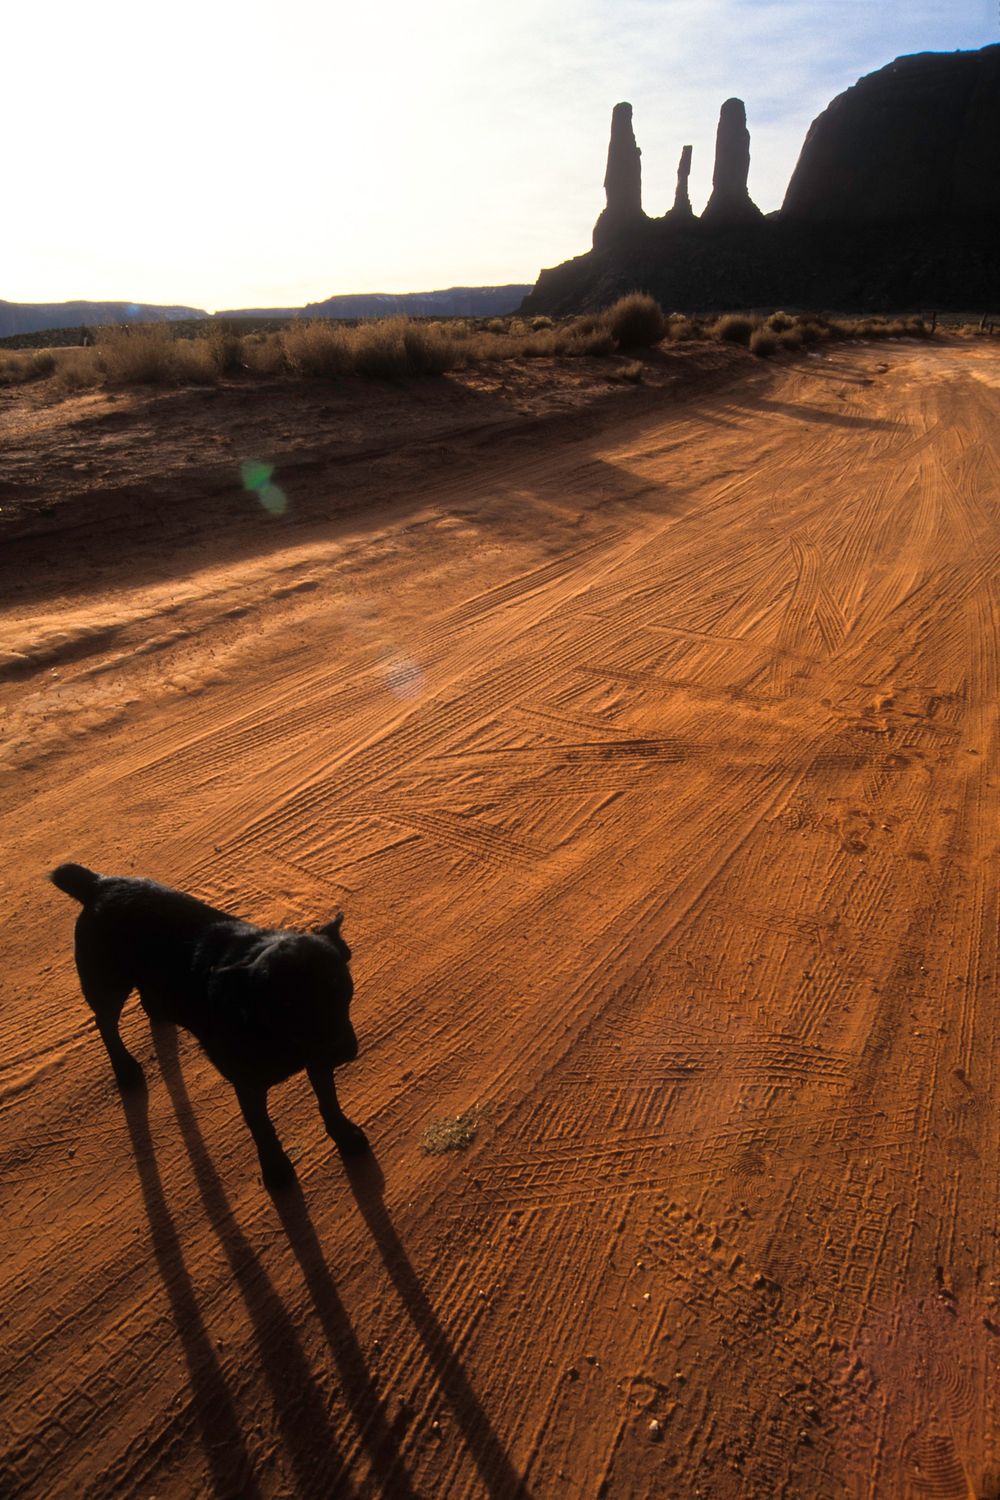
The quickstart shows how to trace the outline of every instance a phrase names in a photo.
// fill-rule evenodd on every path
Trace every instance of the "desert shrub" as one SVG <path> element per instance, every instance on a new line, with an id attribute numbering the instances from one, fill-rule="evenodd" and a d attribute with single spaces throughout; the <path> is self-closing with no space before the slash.
<path id="1" fill-rule="evenodd" d="M 786 350 L 793 351 L 800 349 L 802 346 L 802 338 L 798 329 L 793 327 L 782 331 L 776 336 L 780 347 Z"/>
<path id="2" fill-rule="evenodd" d="M 19 351 L 1 351 L 0 356 L 0 385 L 13 385 L 22 383 L 31 378 L 30 371 L 30 361 Z"/>
<path id="3" fill-rule="evenodd" d="M 821 341 L 827 335 L 824 327 L 816 321 L 808 318 L 799 318 L 797 325 L 797 330 L 802 341 L 807 344 Z"/>
<path id="4" fill-rule="evenodd" d="M 507 332 L 507 323 L 499 317 L 496 317 L 488 320 L 485 324 L 485 330 L 493 334 L 503 334 Z"/>
<path id="5" fill-rule="evenodd" d="M 234 376 L 242 373 L 246 369 L 244 339 L 225 324 L 217 324 L 212 327 L 207 340 L 212 363 L 218 375 Z"/>
<path id="6" fill-rule="evenodd" d="M 371 378 L 386 379 L 401 378 L 408 373 L 408 356 L 404 345 L 403 326 L 406 321 L 402 316 L 362 324 L 352 331 L 351 344 L 355 371 Z"/>
<path id="7" fill-rule="evenodd" d="M 353 354 L 346 330 L 334 324 L 312 319 L 302 319 L 293 324 L 279 336 L 284 361 L 288 369 L 300 376 L 308 378 L 330 378 L 350 373 L 354 365 Z"/>
<path id="8" fill-rule="evenodd" d="M 591 313 L 582 315 L 573 321 L 571 331 L 575 334 L 584 335 L 607 330 L 606 315 Z"/>
<path id="9" fill-rule="evenodd" d="M 461 361 L 461 352 L 457 343 L 440 324 L 423 324 L 409 321 L 401 331 L 407 366 L 406 373 L 440 375 L 456 367 Z"/>
<path id="10" fill-rule="evenodd" d="M 202 338 L 175 340 L 172 350 L 173 367 L 172 376 L 178 382 L 209 385 L 217 382 L 220 372 L 214 338 Z"/>
<path id="11" fill-rule="evenodd" d="M 615 339 L 607 326 L 599 325 L 595 328 L 583 332 L 577 327 L 570 328 L 564 352 L 572 356 L 584 356 L 605 357 L 614 353 L 617 347 Z"/>
<path id="12" fill-rule="evenodd" d="M 685 342 L 704 337 L 704 331 L 700 323 L 696 320 L 683 315 L 673 314 L 668 322 L 667 335 L 674 342 Z"/>
<path id="13" fill-rule="evenodd" d="M 749 345 L 750 352 L 756 356 L 764 358 L 772 356 L 779 347 L 777 335 L 768 328 L 756 328 L 750 336 Z"/>
<path id="14" fill-rule="evenodd" d="M 101 383 L 103 376 L 95 348 L 71 348 L 58 351 L 55 363 L 55 384 L 58 389 L 69 392 L 92 388 Z"/>
<path id="15" fill-rule="evenodd" d="M 621 348 L 653 347 L 663 339 L 666 329 L 666 321 L 662 310 L 653 297 L 645 293 L 633 293 L 618 300 L 605 313 L 605 324 Z"/>
<path id="16" fill-rule="evenodd" d="M 776 310 L 767 320 L 767 326 L 774 333 L 780 333 L 788 330 L 794 327 L 794 319 L 781 310 Z"/>
<path id="17" fill-rule="evenodd" d="M 275 377 L 289 373 L 289 365 L 281 335 L 272 333 L 251 335 L 243 340 L 243 355 L 245 367 L 252 374 L 264 378 Z"/>
<path id="18" fill-rule="evenodd" d="M 347 342 L 356 372 L 371 378 L 396 379 L 411 375 L 441 374 L 461 363 L 461 354 L 457 345 L 439 324 L 423 324 L 401 316 L 361 324 L 349 333 Z"/>
<path id="19" fill-rule="evenodd" d="M 407 358 L 403 343 L 401 317 L 363 323 L 349 333 L 348 346 L 355 371 L 370 378 L 383 379 L 402 378 L 407 372 Z"/>
<path id="20" fill-rule="evenodd" d="M 494 334 L 484 330 L 481 334 L 471 334 L 464 343 L 463 352 L 468 362 L 495 362 L 508 357 L 507 340 L 502 340 Z"/>
<path id="21" fill-rule="evenodd" d="M 711 335 L 718 340 L 748 346 L 756 325 L 755 320 L 747 315 L 731 314 L 719 318 L 712 326 Z"/>
<path id="22" fill-rule="evenodd" d="M 643 379 L 643 365 L 639 360 L 629 362 L 618 370 L 617 375 L 620 380 L 630 383 L 637 384 L 641 383 Z"/>
<path id="23" fill-rule="evenodd" d="M 49 349 L 38 350 L 20 350 L 0 351 L 0 385 L 15 385 L 46 378 L 53 373 L 56 367 L 55 353 Z"/>
<path id="24" fill-rule="evenodd" d="M 52 374 L 56 367 L 55 353 L 51 349 L 33 350 L 30 359 L 31 378 L 46 378 Z"/>
<path id="25" fill-rule="evenodd" d="M 552 328 L 553 324 L 552 318 L 545 315 L 539 315 L 531 319 L 531 326 L 534 331 L 539 331 Z"/>
<path id="26" fill-rule="evenodd" d="M 165 383 L 175 378 L 176 363 L 171 332 L 167 324 L 148 324 L 106 328 L 99 331 L 97 343 L 97 362 L 110 384 Z"/>
<path id="27" fill-rule="evenodd" d="M 528 359 L 554 356 L 563 353 L 567 342 L 566 338 L 553 330 L 545 330 L 539 333 L 528 336 L 519 342 L 518 351 L 522 357 Z"/>

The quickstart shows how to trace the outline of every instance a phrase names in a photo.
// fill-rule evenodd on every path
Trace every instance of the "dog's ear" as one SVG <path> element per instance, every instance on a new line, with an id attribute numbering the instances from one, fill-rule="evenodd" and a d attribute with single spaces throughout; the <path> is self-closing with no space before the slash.
<path id="1" fill-rule="evenodd" d="M 341 928 L 344 918 L 343 912 L 338 912 L 334 919 L 329 923 L 316 929 L 317 933 L 331 943 L 337 950 L 345 963 L 350 962 L 352 955 L 351 949 L 341 934 Z"/>
<path id="2" fill-rule="evenodd" d="M 341 910 L 336 915 L 332 921 L 316 929 L 318 934 L 334 941 L 338 940 L 343 941 L 340 937 L 340 929 L 344 919 L 344 914 Z"/>

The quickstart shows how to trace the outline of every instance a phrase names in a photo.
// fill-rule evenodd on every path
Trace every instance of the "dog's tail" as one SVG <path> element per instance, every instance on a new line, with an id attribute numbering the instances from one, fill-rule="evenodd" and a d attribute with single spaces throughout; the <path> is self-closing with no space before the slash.
<path id="1" fill-rule="evenodd" d="M 50 873 L 49 878 L 56 887 L 80 902 L 86 904 L 94 893 L 102 877 L 86 867 L 73 863 L 64 863 Z"/>

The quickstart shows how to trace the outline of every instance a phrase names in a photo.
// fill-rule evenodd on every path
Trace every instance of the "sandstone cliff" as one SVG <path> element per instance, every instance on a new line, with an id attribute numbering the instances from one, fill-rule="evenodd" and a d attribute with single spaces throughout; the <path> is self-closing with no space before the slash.
<path id="1" fill-rule="evenodd" d="M 809 223 L 852 222 L 884 223 L 932 217 L 1000 217 L 1000 44 L 975 52 L 916 55 L 900 58 L 841 93 L 811 125 L 783 203 L 782 216 Z"/>

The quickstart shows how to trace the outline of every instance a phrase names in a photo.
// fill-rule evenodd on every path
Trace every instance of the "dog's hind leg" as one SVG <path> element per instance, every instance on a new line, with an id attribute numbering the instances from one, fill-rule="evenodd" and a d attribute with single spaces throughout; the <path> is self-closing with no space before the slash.
<path id="1" fill-rule="evenodd" d="M 365 1131 L 344 1114 L 338 1100 L 333 1070 L 327 1067 L 307 1066 L 307 1073 L 318 1101 L 323 1120 L 328 1133 L 342 1152 L 349 1155 L 356 1154 L 368 1149 L 369 1145 Z"/>
<path id="2" fill-rule="evenodd" d="M 140 1064 L 127 1049 L 120 1036 L 119 1027 L 121 1012 L 134 985 L 101 954 L 82 918 L 77 926 L 76 959 L 82 994 L 91 1008 L 120 1088 L 124 1089 L 141 1087 L 144 1082 L 144 1075 Z"/>
<path id="3" fill-rule="evenodd" d="M 268 1112 L 266 1087 L 256 1083 L 238 1082 L 234 1081 L 234 1086 L 243 1116 L 252 1134 L 258 1153 L 264 1184 L 270 1188 L 277 1188 L 288 1184 L 295 1180 L 295 1171 L 293 1165 L 281 1145 Z"/>

